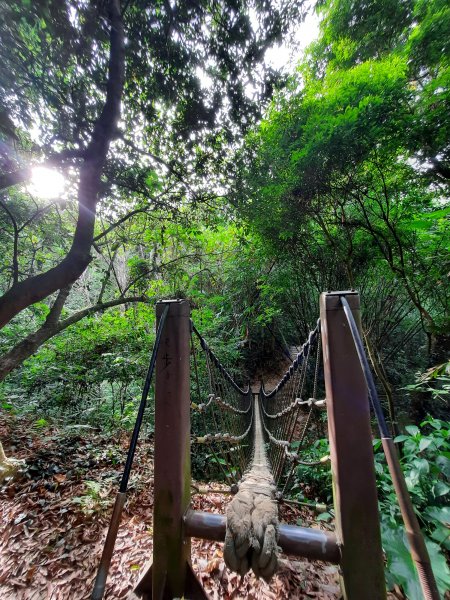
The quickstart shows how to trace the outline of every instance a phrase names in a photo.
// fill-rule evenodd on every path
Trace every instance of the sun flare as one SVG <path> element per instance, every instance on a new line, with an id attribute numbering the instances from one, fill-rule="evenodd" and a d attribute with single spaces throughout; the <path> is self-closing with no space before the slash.
<path id="1" fill-rule="evenodd" d="M 44 199 L 54 199 L 59 197 L 64 190 L 65 184 L 65 180 L 62 174 L 57 171 L 56 170 L 44 167 L 33 167 L 31 181 L 28 187 L 29 192 L 34 195 Z"/>

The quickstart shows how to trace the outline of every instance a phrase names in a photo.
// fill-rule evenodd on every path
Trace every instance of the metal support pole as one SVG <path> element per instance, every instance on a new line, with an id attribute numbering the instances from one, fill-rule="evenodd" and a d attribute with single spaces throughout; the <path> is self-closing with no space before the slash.
<path id="1" fill-rule="evenodd" d="M 135 591 L 136 595 L 145 599 L 202 598 L 206 596 L 190 567 L 190 538 L 185 538 L 183 517 L 189 507 L 191 479 L 190 462 L 190 312 L 189 303 L 183 299 L 159 302 L 156 307 L 157 323 L 168 303 L 169 309 L 156 364 L 155 399 L 154 499 L 153 520 L 153 564 L 140 581 Z"/>
<path id="2" fill-rule="evenodd" d="M 343 296 L 347 299 L 357 323 L 360 328 L 359 296 L 355 291 L 322 293 L 320 300 L 320 310 L 327 408 L 337 537 L 341 545 L 342 590 L 345 600 L 386 600 L 383 556 L 382 552 L 370 420 L 370 412 L 367 388 L 349 326 L 339 298 Z"/>

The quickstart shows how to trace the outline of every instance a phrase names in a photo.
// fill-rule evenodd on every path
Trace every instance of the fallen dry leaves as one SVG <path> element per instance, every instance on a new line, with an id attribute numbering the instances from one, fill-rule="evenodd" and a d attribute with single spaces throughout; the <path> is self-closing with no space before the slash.
<path id="1" fill-rule="evenodd" d="M 127 438 L 109 440 L 95 432 L 77 434 L 54 430 L 43 433 L 35 430 L 23 420 L 7 417 L 0 424 L 0 436 L 7 454 L 26 460 L 27 467 L 21 478 L 3 485 L 0 491 L 0 599 L 5 600 L 85 600 L 89 597 L 102 549 L 127 447 Z M 226 569 L 220 543 L 192 539 L 192 567 L 211 599 L 297 599 L 318 598 L 329 600 L 340 598 L 337 566 L 283 556 L 279 571 L 269 584 L 259 580 L 251 573 L 242 578 Z M 152 554 L 152 512 L 153 502 L 152 479 L 152 446 L 149 440 L 140 443 L 131 480 L 129 497 L 123 514 L 105 594 L 106 599 L 126 598 L 146 568 Z M 193 495 L 193 508 L 223 513 L 230 496 L 221 493 L 223 485 L 209 485 L 208 493 Z M 282 518 L 292 523 L 301 518 L 303 522 L 313 517 L 308 513 L 284 504 L 281 511 Z"/>

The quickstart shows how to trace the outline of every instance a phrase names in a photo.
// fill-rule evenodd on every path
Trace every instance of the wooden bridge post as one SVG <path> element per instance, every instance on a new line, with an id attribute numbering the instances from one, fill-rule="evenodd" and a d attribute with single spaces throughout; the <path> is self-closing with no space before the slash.
<path id="1" fill-rule="evenodd" d="M 327 408 L 337 537 L 341 545 L 341 580 L 343 595 L 346 600 L 385 600 L 386 593 L 383 558 L 380 532 L 370 419 L 370 411 L 367 388 L 354 343 L 340 300 L 344 295 L 360 328 L 360 303 L 358 293 L 351 291 L 322 293 L 320 301 L 321 333 L 322 337 Z"/>
<path id="2" fill-rule="evenodd" d="M 143 599 L 208 598 L 190 567 L 190 538 L 185 538 L 183 518 L 189 507 L 191 479 L 190 459 L 190 306 L 186 300 L 171 300 L 158 303 L 156 307 L 157 324 L 168 302 L 169 308 L 156 361 L 155 404 L 154 481 L 153 532 L 153 563 L 135 588 L 135 594 Z"/>

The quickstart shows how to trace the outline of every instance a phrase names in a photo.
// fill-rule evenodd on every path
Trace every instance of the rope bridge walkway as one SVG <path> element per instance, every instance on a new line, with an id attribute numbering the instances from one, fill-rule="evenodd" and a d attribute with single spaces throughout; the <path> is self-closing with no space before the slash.
<path id="1" fill-rule="evenodd" d="M 210 393 L 207 402 L 194 405 L 194 410 L 201 412 L 204 434 L 196 438 L 195 442 L 210 445 L 212 454 L 221 471 L 236 493 L 227 510 L 224 558 L 228 567 L 243 576 L 251 567 L 256 575 L 269 580 L 277 568 L 279 527 L 278 518 L 278 502 L 292 485 L 295 466 L 299 464 L 310 466 L 322 465 L 324 461 L 310 462 L 300 460 L 302 446 L 313 428 L 323 434 L 317 406 L 321 402 L 317 399 L 318 377 L 321 363 L 319 322 L 297 355 L 292 365 L 272 392 L 265 393 L 263 386 L 254 399 L 249 385 L 244 389 L 237 384 L 212 351 L 194 325 L 192 329 L 203 353 Z M 192 350 L 197 396 L 201 397 L 201 384 L 199 380 L 197 349 L 193 339 Z M 308 413 L 302 425 L 299 417 L 305 408 Z M 307 400 L 300 400 L 305 392 L 312 394 Z M 218 433 L 205 433 L 213 429 Z"/>
<path id="2" fill-rule="evenodd" d="M 155 425 L 153 563 L 136 587 L 135 596 L 143 598 L 208 598 L 190 566 L 190 537 L 224 541 L 224 557 L 227 567 L 243 576 L 251 568 L 257 576 L 268 580 L 276 573 L 280 551 L 339 564 L 343 596 L 351 600 L 378 600 L 386 597 L 372 446 L 369 398 L 380 428 L 381 437 L 425 599 L 439 599 L 427 552 L 407 490 L 394 445 L 384 418 L 359 332 L 359 295 L 355 292 L 322 293 L 319 320 L 284 375 L 270 392 L 262 384 L 256 393 L 249 384 L 243 385 L 225 368 L 191 320 L 188 301 L 161 302 L 157 306 L 158 330 L 127 459 L 91 600 L 101 600 L 127 491 L 127 486 L 153 373 L 156 369 L 155 400 Z M 296 494 L 302 469 L 326 467 L 331 462 L 336 534 L 279 523 L 278 506 L 284 497 Z M 230 486 L 233 497 L 224 516 L 191 510 L 190 447 L 197 445 L 196 455 L 202 455 L 211 476 L 215 469 Z M 304 455 L 316 439 L 324 437 L 326 419 L 331 454 L 312 461 Z"/>

